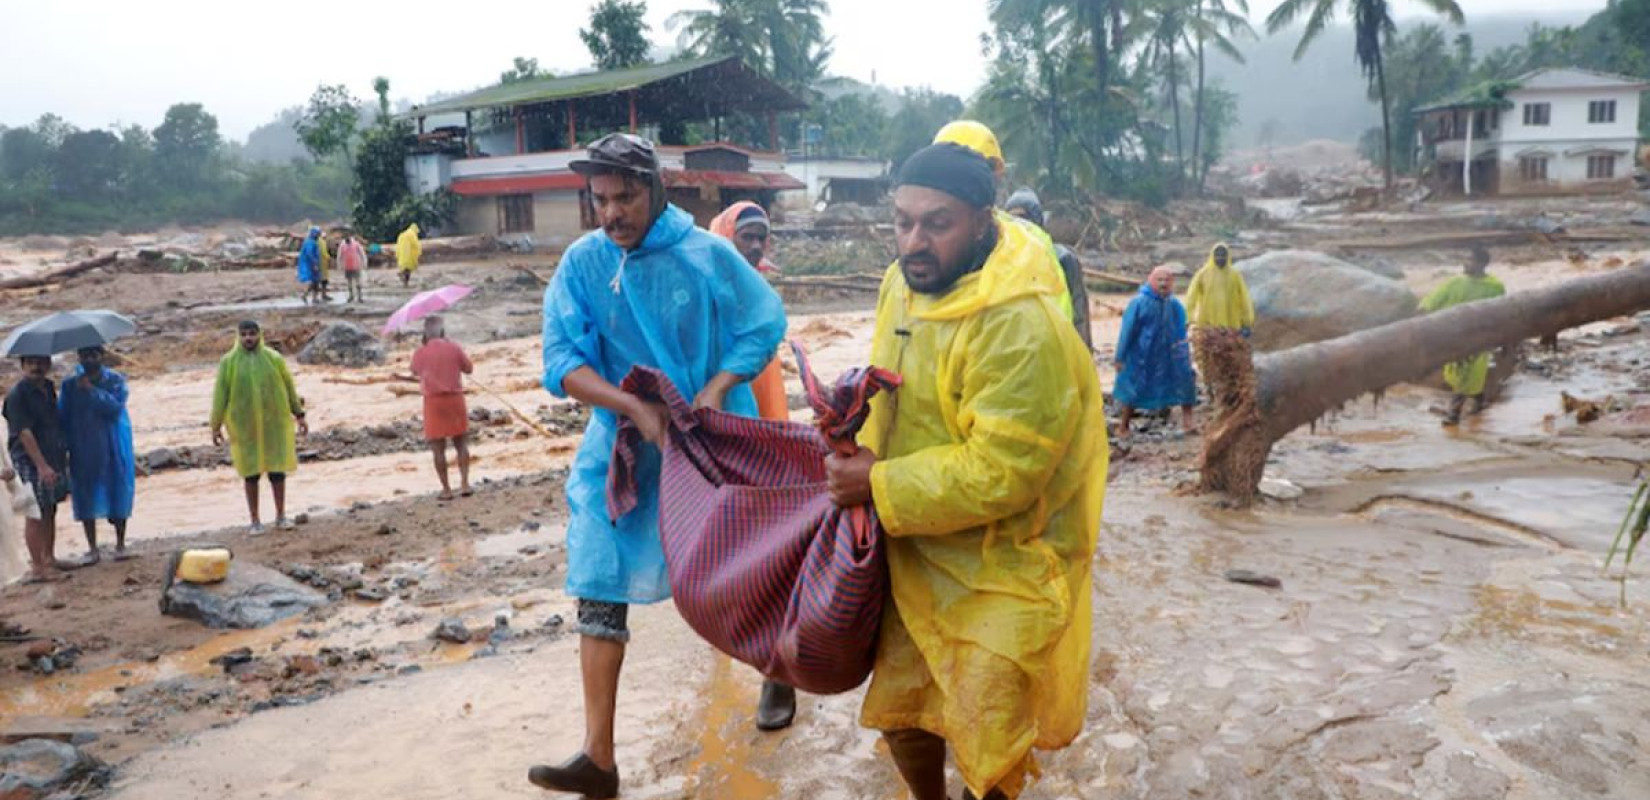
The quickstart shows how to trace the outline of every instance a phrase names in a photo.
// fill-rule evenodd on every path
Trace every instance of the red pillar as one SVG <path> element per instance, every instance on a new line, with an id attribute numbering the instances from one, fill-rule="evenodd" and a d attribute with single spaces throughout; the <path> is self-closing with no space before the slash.
<path id="1" fill-rule="evenodd" d="M 632 90 L 629 94 L 629 132 L 634 135 L 637 131 L 638 125 L 638 115 L 636 101 L 636 93 Z"/>
<path id="2" fill-rule="evenodd" d="M 567 117 L 568 121 L 567 136 L 567 149 L 572 150 L 577 149 L 578 145 L 577 141 L 576 124 L 576 113 L 573 102 L 568 100 L 567 107 Z"/>
<path id="3" fill-rule="evenodd" d="M 766 114 L 769 133 L 769 142 L 770 150 L 776 152 L 780 149 L 777 117 L 774 112 L 770 111 Z"/>
<path id="4" fill-rule="evenodd" d="M 516 154 L 525 154 L 525 125 L 523 116 L 519 107 L 514 110 L 516 126 Z"/>

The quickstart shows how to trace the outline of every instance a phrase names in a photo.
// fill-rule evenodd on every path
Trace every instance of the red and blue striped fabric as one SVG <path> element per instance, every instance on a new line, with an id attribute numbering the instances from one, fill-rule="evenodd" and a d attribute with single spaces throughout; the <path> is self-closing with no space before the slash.
<path id="1" fill-rule="evenodd" d="M 823 462 L 834 446 L 852 453 L 854 436 L 867 417 L 870 396 L 899 386 L 899 376 L 880 369 L 852 370 L 827 391 L 813 377 L 801 348 L 792 345 L 818 421 L 816 425 L 755 419 L 691 406 L 661 372 L 639 366 L 621 383 L 623 391 L 667 405 L 673 421 L 661 468 L 660 533 L 675 603 L 688 624 L 713 646 L 776 680 L 813 694 L 841 693 L 859 686 L 870 673 L 888 581 L 881 527 L 871 506 L 841 510 L 829 499 Z M 615 520 L 636 507 L 636 450 L 644 444 L 638 429 L 627 420 L 619 428 L 608 483 L 609 513 Z"/>

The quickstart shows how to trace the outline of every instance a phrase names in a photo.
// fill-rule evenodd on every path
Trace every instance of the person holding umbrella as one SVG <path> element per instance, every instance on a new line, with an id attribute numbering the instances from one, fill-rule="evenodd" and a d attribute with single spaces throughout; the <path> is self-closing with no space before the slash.
<path id="1" fill-rule="evenodd" d="M 233 463 L 243 481 L 253 536 L 263 533 L 259 503 L 259 479 L 268 474 L 276 509 L 278 529 L 289 530 L 294 527 L 285 515 L 286 477 L 297 468 L 294 422 L 299 435 L 309 435 L 305 409 L 283 357 L 264 344 L 260 325 L 249 320 L 239 323 L 237 344 L 220 360 L 210 420 L 213 446 L 224 446 L 226 424 Z"/>
<path id="2" fill-rule="evenodd" d="M 455 448 L 459 470 L 462 496 L 469 497 L 473 494 L 469 480 L 470 456 L 468 446 L 468 410 L 464 395 L 463 376 L 473 373 L 473 364 L 460 346 L 447 338 L 443 319 L 439 316 L 429 316 L 423 319 L 422 345 L 412 356 L 410 380 L 419 382 L 423 399 L 423 414 L 425 437 L 431 447 L 435 467 L 441 486 L 440 501 L 453 500 L 446 454 L 449 439 Z"/>
<path id="3" fill-rule="evenodd" d="M 58 405 L 60 421 L 65 432 L 71 470 L 69 483 L 74 517 L 83 527 L 89 551 L 83 565 L 96 564 L 100 559 L 96 533 L 97 519 L 109 519 L 116 536 L 115 560 L 127 559 L 125 543 L 127 522 L 132 513 L 135 491 L 135 466 L 132 425 L 126 408 L 128 393 L 125 376 L 104 366 L 106 351 L 101 345 L 78 349 L 79 367 L 62 385 Z"/>
<path id="4" fill-rule="evenodd" d="M 9 432 L 7 446 L 17 476 L 34 496 L 39 509 L 25 521 L 25 542 L 30 555 L 31 570 L 26 582 L 44 582 L 56 579 L 53 570 L 77 566 L 55 560 L 56 509 L 68 495 L 67 464 L 68 454 L 58 415 L 56 386 L 51 378 L 52 358 L 48 355 L 31 354 L 19 357 L 24 379 L 15 385 L 4 399 L 3 413 Z"/>

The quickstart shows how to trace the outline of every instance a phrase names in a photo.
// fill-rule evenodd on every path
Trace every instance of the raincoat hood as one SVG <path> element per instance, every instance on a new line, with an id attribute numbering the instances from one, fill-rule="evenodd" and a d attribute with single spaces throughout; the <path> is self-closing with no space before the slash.
<path id="1" fill-rule="evenodd" d="M 998 219 L 998 242 L 981 269 L 960 278 L 948 293 L 921 304 L 913 304 L 907 295 L 913 318 L 933 321 L 957 319 L 1028 296 L 1047 295 L 1057 302 L 1062 295 L 1069 297 L 1057 267 L 1050 267 L 1051 250 L 1031 235 L 1022 224 L 1004 224 Z M 890 269 L 903 282 L 903 274 L 897 261 Z"/>
<path id="2" fill-rule="evenodd" d="M 710 232 L 732 242 L 737 232 L 737 224 L 741 215 L 750 208 L 761 209 L 758 204 L 748 201 L 740 201 L 729 207 L 713 219 L 709 227 Z M 764 256 L 760 264 L 756 266 L 757 271 L 765 273 L 778 272 L 777 267 Z M 771 218 L 768 225 L 771 232 Z"/>
<path id="3" fill-rule="evenodd" d="M 1010 195 L 1004 205 L 1005 211 L 1024 210 L 1027 214 L 1027 219 L 1040 227 L 1045 224 L 1045 214 L 1039 197 L 1034 190 L 1027 188 L 1022 188 Z"/>

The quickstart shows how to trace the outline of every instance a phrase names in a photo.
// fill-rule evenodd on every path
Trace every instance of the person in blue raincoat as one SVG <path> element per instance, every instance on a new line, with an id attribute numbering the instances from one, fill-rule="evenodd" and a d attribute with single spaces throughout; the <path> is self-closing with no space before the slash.
<path id="1" fill-rule="evenodd" d="M 298 281 L 306 287 L 303 297 L 306 304 L 310 303 L 312 298 L 320 300 L 322 292 L 320 227 L 311 227 L 300 250 L 297 262 Z"/>
<path id="2" fill-rule="evenodd" d="M 1114 398 L 1121 407 L 1118 434 L 1119 438 L 1127 437 L 1135 410 L 1156 411 L 1176 406 L 1182 407 L 1182 429 L 1189 434 L 1195 426 L 1193 415 L 1196 402 L 1196 385 L 1187 336 L 1187 316 L 1185 308 L 1173 294 L 1174 274 L 1168 267 L 1158 267 L 1125 312 L 1114 358 L 1117 375 L 1113 392 Z"/>
<path id="3" fill-rule="evenodd" d="M 584 750 L 560 766 L 533 766 L 528 777 L 537 787 L 601 798 L 617 796 L 619 780 L 614 751 L 614 723 L 619 675 L 628 638 L 628 605 L 660 602 L 670 595 L 658 525 L 660 454 L 649 446 L 637 465 L 640 500 L 635 510 L 614 522 L 608 519 L 605 486 L 620 417 L 631 419 L 650 443 L 663 443 L 669 419 L 664 405 L 646 403 L 616 387 L 635 365 L 658 368 L 695 405 L 756 417 L 757 404 L 747 382 L 762 371 L 782 339 L 787 323 L 780 298 L 729 242 L 696 227 L 690 215 L 667 202 L 653 143 L 632 134 L 611 134 L 589 146 L 587 155 L 570 166 L 584 178 L 601 227 L 569 247 L 545 295 L 543 329 L 544 387 L 557 397 L 572 397 L 594 408 L 566 486 L 569 504 L 567 593 L 576 599 L 586 726 Z"/>
<path id="4" fill-rule="evenodd" d="M 59 417 L 68 445 L 71 498 L 74 518 L 82 523 L 88 547 L 85 564 L 96 564 L 101 558 L 97 543 L 96 524 L 99 519 L 109 520 L 116 535 L 115 560 L 127 558 L 125 543 L 127 524 L 133 511 L 135 488 L 135 465 L 132 428 L 127 409 L 128 391 L 125 376 L 104 366 L 105 350 L 99 346 L 78 350 L 79 368 L 63 382 L 59 396 Z"/>

